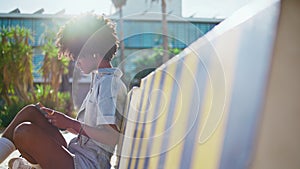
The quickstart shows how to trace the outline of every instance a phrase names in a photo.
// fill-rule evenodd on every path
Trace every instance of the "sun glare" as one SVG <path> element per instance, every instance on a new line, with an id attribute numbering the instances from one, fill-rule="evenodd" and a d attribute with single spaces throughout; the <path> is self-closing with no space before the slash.
<path id="1" fill-rule="evenodd" d="M 103 13 L 108 15 L 114 12 L 114 8 L 110 0 L 109 2 L 106 0 L 84 0 L 86 1 L 80 0 L 62 0 L 67 3 L 65 4 L 64 4 L 66 11 L 66 13 L 71 14 L 79 14 L 81 13 L 93 11 L 93 12 L 101 14 Z M 60 2 L 62 2 L 59 0 L 55 0 Z"/>

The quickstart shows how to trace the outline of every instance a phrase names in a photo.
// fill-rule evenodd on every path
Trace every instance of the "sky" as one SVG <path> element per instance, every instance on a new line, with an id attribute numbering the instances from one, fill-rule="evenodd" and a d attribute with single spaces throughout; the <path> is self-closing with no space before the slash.
<path id="1" fill-rule="evenodd" d="M 88 11 L 92 11 L 92 10 L 96 13 L 104 14 L 108 15 L 116 11 L 111 1 L 112 0 L 0 0 L 0 13 L 8 13 L 14 9 L 19 8 L 22 13 L 32 13 L 42 8 L 45 10 L 43 14 L 53 14 L 65 8 L 67 14 L 79 14 Z M 230 16 L 232 13 L 253 0 L 182 0 L 182 17 L 188 17 L 192 15 L 195 17 L 199 17 L 210 18 L 215 17 L 224 18 Z M 168 1 L 173 1 L 171 0 L 165 0 Z"/>

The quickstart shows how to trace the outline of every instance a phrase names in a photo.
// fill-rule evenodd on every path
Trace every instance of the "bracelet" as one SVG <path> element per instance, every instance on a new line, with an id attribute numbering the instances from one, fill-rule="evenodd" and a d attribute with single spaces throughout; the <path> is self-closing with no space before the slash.
<path id="1" fill-rule="evenodd" d="M 81 137 L 82 136 L 83 128 L 81 124 L 81 126 L 77 137 L 77 141 L 79 141 L 79 144 L 82 146 L 83 145 Z M 87 139 L 84 143 L 84 145 L 89 141 L 89 137 L 87 137 Z"/>
<path id="2" fill-rule="evenodd" d="M 79 136 L 83 135 L 82 134 L 83 129 L 82 124 L 78 133 Z"/>
<path id="3" fill-rule="evenodd" d="M 77 140 L 78 142 L 81 138 L 82 131 L 83 129 L 80 123 L 80 128 L 77 136 Z"/>

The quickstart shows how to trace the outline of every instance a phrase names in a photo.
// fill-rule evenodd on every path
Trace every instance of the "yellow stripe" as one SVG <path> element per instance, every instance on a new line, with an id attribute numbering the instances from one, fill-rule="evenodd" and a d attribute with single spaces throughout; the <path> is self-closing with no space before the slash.
<path id="1" fill-rule="evenodd" d="M 120 167 L 118 168 L 123 169 L 128 168 L 128 164 L 130 159 L 130 155 L 132 147 L 134 131 L 136 125 L 135 122 L 137 118 L 137 113 L 136 111 L 138 108 L 141 95 L 140 96 L 141 93 L 139 88 L 135 88 L 131 90 L 132 94 L 132 96 L 130 102 L 128 113 L 128 117 L 124 117 L 127 118 L 128 118 L 126 122 L 126 127 L 124 136 L 123 145 L 121 153 L 120 162 Z"/>
<path id="2" fill-rule="evenodd" d="M 206 127 L 210 128 L 214 128 L 216 126 L 207 126 L 206 121 L 209 117 L 211 115 L 215 113 L 213 109 L 212 111 L 212 106 L 214 106 L 214 98 L 216 93 L 210 83 L 209 79 L 208 78 L 204 97 L 204 103 L 201 111 L 201 115 L 198 132 L 199 135 L 196 136 L 198 141 L 195 146 L 195 153 L 193 156 L 192 168 L 201 168 L 205 169 L 208 168 L 213 169 L 217 168 L 218 158 L 220 154 L 221 143 L 223 130 L 224 118 L 222 119 L 214 133 L 210 133 L 209 139 L 205 142 L 200 144 L 201 140 L 201 134 L 203 134 L 202 129 Z M 218 106 L 220 105 L 215 105 Z M 215 125 L 217 124 L 212 124 Z"/>
<path id="3" fill-rule="evenodd" d="M 202 144 L 198 142 L 194 143 L 195 145 L 194 153 L 192 155 L 192 159 L 193 157 L 191 168 L 196 169 L 207 169 L 207 168 L 211 169 L 215 169 L 217 166 L 217 156 L 219 155 L 221 139 L 220 140 L 220 135 L 222 132 L 223 121 L 222 120 L 221 126 L 219 126 L 215 133 L 213 133 L 209 139 L 209 140 Z M 198 137 L 199 139 L 200 137 L 200 129 L 204 126 L 200 125 L 203 124 L 204 119 L 207 119 L 204 117 L 209 115 L 207 114 L 210 110 L 211 106 L 213 92 L 207 80 L 207 87 L 205 91 L 204 101 L 203 108 L 201 111 L 201 122 L 197 125 L 199 125 L 198 133 L 196 136 L 196 141 Z"/>
<path id="4" fill-rule="evenodd" d="M 154 113 L 155 106 L 157 103 L 157 98 L 158 100 L 160 90 L 159 89 L 160 80 L 162 72 L 160 71 L 156 71 L 155 73 L 155 77 L 153 85 L 153 87 L 151 90 L 150 95 L 144 97 L 149 98 L 149 100 L 150 100 L 147 112 L 147 115 L 145 123 L 144 134 L 144 138 L 141 145 L 140 159 L 139 160 L 138 168 L 143 168 L 144 166 L 145 161 L 145 157 L 147 157 L 147 155 L 146 153 L 149 142 L 150 135 L 152 124 L 153 126 L 153 119 L 154 121 L 156 117 L 154 117 L 155 111 Z"/>
<path id="5" fill-rule="evenodd" d="M 153 140 L 152 145 L 151 153 L 149 153 L 153 156 L 149 159 L 149 169 L 154 169 L 158 168 L 159 156 L 161 153 L 161 147 L 163 139 L 168 112 L 170 102 L 167 101 L 170 97 L 172 94 L 172 85 L 173 87 L 175 81 L 174 80 L 172 76 L 173 75 L 175 74 L 177 65 L 175 64 L 171 64 L 173 65 L 168 65 L 165 70 L 166 71 L 165 78 L 164 87 L 163 85 L 162 91 L 164 95 L 163 99 L 168 99 L 166 100 L 162 100 L 162 102 L 166 104 L 161 107 L 162 112 L 158 112 L 159 116 L 156 123 L 156 129 L 154 133 L 154 135 L 155 139 Z"/>
<path id="6" fill-rule="evenodd" d="M 214 49 L 219 52 L 211 55 L 211 61 L 208 72 L 211 75 L 209 80 L 207 82 L 204 99 L 204 104 L 202 108 L 201 119 L 200 123 L 199 123 L 197 136 L 198 140 L 195 144 L 195 148 L 192 154 L 192 163 L 191 168 L 196 169 L 217 169 L 219 166 L 219 162 L 221 157 L 222 145 L 224 137 L 224 133 L 227 120 L 228 112 L 228 107 L 230 103 L 231 93 L 231 88 L 233 80 L 234 74 L 235 63 L 237 55 L 236 51 L 238 42 L 234 43 L 234 41 L 238 41 L 239 37 L 239 32 L 231 32 L 231 34 L 225 34 L 213 45 Z M 225 78 L 225 86 L 221 85 L 222 84 L 218 81 L 223 78 Z M 219 99 L 225 99 L 223 102 L 215 102 Z M 220 117 L 219 110 L 223 110 L 223 113 Z M 225 98 L 223 94 L 219 94 L 224 92 L 223 90 L 225 90 Z M 228 39 L 232 42 L 228 45 Z M 209 43 L 205 47 L 211 47 Z M 217 109 L 216 108 L 224 107 L 222 109 Z"/>
<path id="7" fill-rule="evenodd" d="M 176 106 L 174 114 L 173 121 L 174 126 L 172 126 L 170 138 L 168 147 L 171 148 L 167 153 L 165 166 L 162 168 L 171 168 L 173 169 L 180 168 L 181 155 L 183 151 L 184 144 L 184 140 L 183 140 L 187 133 L 187 129 L 190 124 L 188 124 L 189 116 L 195 113 L 189 113 L 190 107 L 196 105 L 191 105 L 192 101 L 191 100 L 196 88 L 195 85 L 195 81 L 194 72 L 196 72 L 199 60 L 196 56 L 191 53 L 187 56 L 184 62 L 181 78 L 176 78 L 179 86 L 180 91 L 179 92 L 176 99 Z M 175 99 L 174 97 L 169 99 Z M 185 158 L 190 158 L 189 156 Z"/>
<path id="8" fill-rule="evenodd" d="M 119 158 L 117 162 L 118 168 L 125 167 L 126 163 L 126 162 L 128 159 L 124 157 L 121 153 L 125 153 L 126 152 L 126 148 L 123 146 L 125 142 L 125 137 L 122 136 L 124 135 L 121 135 L 119 141 L 117 151 L 118 149 L 117 154 L 118 158 Z M 129 111 L 129 104 L 133 91 L 132 89 L 127 95 L 126 102 L 124 110 L 125 111 L 124 114 L 125 115 L 123 121 L 121 128 L 121 133 L 124 133 L 125 136 L 126 129 L 125 131 L 125 127 L 127 124 L 127 118 Z"/>
<path id="9" fill-rule="evenodd" d="M 144 78 L 142 81 L 143 81 L 143 86 L 141 86 L 141 90 L 143 93 L 141 93 L 141 97 L 143 97 L 144 98 L 140 100 L 143 100 L 141 107 L 137 110 L 137 114 L 138 113 L 140 117 L 139 118 L 136 122 L 138 126 L 137 127 L 137 134 L 135 140 L 135 144 L 133 150 L 133 156 L 131 166 L 131 167 L 129 168 L 134 169 L 135 165 L 137 161 L 136 157 L 140 158 L 136 155 L 138 155 L 138 147 L 140 143 L 141 139 L 140 140 L 142 129 L 143 121 L 146 111 L 146 106 L 148 101 L 148 97 L 147 96 L 150 90 L 151 81 L 153 77 L 153 75 L 151 76 L 147 76 L 146 82 Z M 144 93 L 144 95 L 142 94 Z"/>

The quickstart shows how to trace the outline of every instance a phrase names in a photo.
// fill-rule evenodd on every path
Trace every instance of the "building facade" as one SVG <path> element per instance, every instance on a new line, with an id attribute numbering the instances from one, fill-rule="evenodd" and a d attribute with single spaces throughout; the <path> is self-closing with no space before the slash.
<path id="1" fill-rule="evenodd" d="M 143 55 L 152 55 L 155 48 L 159 48 L 162 44 L 162 34 L 161 15 L 158 13 L 146 12 L 148 13 L 140 13 L 128 16 L 124 16 L 123 21 L 123 39 L 119 40 L 124 42 L 125 51 L 124 49 L 125 60 L 121 64 L 119 61 L 116 66 L 123 64 L 125 68 L 125 73 L 127 71 L 132 73 L 136 70 L 132 62 Z M 59 12 L 55 14 L 42 14 L 43 10 L 32 14 L 22 14 L 19 10 L 15 10 L 9 13 L 4 13 L 0 14 L 0 22 L 1 28 L 6 27 L 13 27 L 18 26 L 27 28 L 33 33 L 34 40 L 30 42 L 34 50 L 33 62 L 34 66 L 34 81 L 38 83 L 42 82 L 41 76 L 38 72 L 38 69 L 42 66 L 44 56 L 41 49 L 44 42 L 41 40 L 43 35 L 47 29 L 52 29 L 54 32 L 59 30 L 57 29 L 73 16 L 67 15 L 62 12 Z M 187 46 L 210 30 L 222 20 L 218 19 L 190 18 L 182 18 L 178 16 L 169 14 L 167 18 L 168 22 L 168 31 L 169 47 L 171 48 L 181 50 L 187 47 Z M 82 76 L 79 81 L 81 85 L 85 86 L 86 90 L 82 90 L 83 93 L 77 95 L 84 95 L 88 88 L 89 84 L 89 76 Z M 120 19 L 117 13 L 109 17 L 117 23 L 117 31 L 119 35 L 121 31 L 119 25 Z M 126 79 L 129 81 L 134 76 L 132 75 Z M 79 104 L 83 98 L 79 98 Z M 72 78 L 70 78 L 70 83 L 72 83 Z M 69 73 L 72 77 L 72 72 Z"/>

